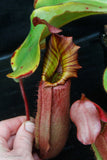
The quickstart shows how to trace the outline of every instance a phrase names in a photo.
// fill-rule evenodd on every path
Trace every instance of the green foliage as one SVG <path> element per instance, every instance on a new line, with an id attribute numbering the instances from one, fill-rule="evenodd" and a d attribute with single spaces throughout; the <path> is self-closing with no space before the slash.
<path id="1" fill-rule="evenodd" d="M 32 74 L 35 71 L 39 64 L 40 60 L 40 45 L 44 46 L 45 44 L 45 39 L 50 33 L 47 27 L 43 24 L 38 25 L 34 27 L 33 22 L 32 22 L 35 17 L 38 17 L 45 20 L 52 25 L 59 28 L 64 25 L 70 22 L 80 18 L 92 15 L 101 14 L 107 14 L 107 1 L 105 0 L 88 0 L 84 2 L 84 0 L 73 0 L 75 1 L 69 0 L 49 0 L 43 1 L 45 0 L 39 0 L 36 5 L 37 9 L 35 9 L 31 15 L 31 28 L 29 33 L 26 39 L 20 47 L 20 48 L 15 51 L 14 55 L 11 59 L 11 64 L 13 71 L 13 72 L 7 75 L 9 77 L 15 79 L 23 78 L 28 76 Z"/>
<path id="2" fill-rule="evenodd" d="M 51 6 L 60 4 L 70 2 L 77 2 L 84 3 L 90 5 L 88 4 L 95 5 L 96 5 L 96 3 L 102 6 L 107 5 L 107 1 L 105 0 L 86 0 L 88 1 L 82 0 L 45 0 L 47 1 L 42 0 L 38 0 L 37 3 L 36 2 L 34 6 L 37 10 L 37 8 L 48 6 Z"/>
<path id="3" fill-rule="evenodd" d="M 104 72 L 103 79 L 103 85 L 106 92 L 107 92 L 107 67 Z"/>

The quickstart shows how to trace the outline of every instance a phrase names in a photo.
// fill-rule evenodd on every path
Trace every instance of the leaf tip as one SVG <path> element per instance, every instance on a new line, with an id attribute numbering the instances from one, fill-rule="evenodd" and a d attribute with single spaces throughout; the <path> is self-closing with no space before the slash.
<path id="1" fill-rule="evenodd" d="M 43 19 L 41 19 L 38 17 L 34 17 L 32 21 L 34 26 L 37 26 L 39 24 L 44 24 L 49 28 L 47 29 L 51 32 L 49 33 L 58 33 L 62 32 L 62 30 L 53 26 Z"/>

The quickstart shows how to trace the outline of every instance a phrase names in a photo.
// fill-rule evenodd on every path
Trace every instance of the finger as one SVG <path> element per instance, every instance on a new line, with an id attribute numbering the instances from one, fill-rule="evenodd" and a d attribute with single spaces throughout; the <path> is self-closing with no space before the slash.
<path id="1" fill-rule="evenodd" d="M 8 147 L 11 151 L 13 148 L 14 140 L 16 136 L 17 135 L 15 135 L 11 136 L 8 140 L 7 145 L 8 143 Z M 31 116 L 30 119 L 33 123 L 34 121 L 34 120 Z"/>
<path id="2" fill-rule="evenodd" d="M 26 119 L 26 117 L 24 116 L 21 116 L 17 117 L 6 120 L 0 122 L 0 137 L 4 138 L 7 142 L 11 136 L 16 134 L 16 133 L 18 129 L 21 125 Z"/>
<path id="3" fill-rule="evenodd" d="M 0 150 L 1 152 L 5 151 L 3 152 L 9 151 L 9 147 L 7 141 L 8 143 L 9 138 L 13 135 L 16 134 L 17 131 L 21 124 L 25 121 L 26 117 L 25 116 L 21 116 L 19 117 L 13 118 L 6 120 L 0 122 Z"/>
<path id="4" fill-rule="evenodd" d="M 35 126 L 34 123 L 30 122 L 31 121 L 26 121 L 26 122 L 22 124 L 22 125 L 19 129 L 17 133 L 16 137 L 14 141 L 14 147 L 13 145 L 14 150 L 18 151 L 22 153 L 25 152 L 23 153 L 28 152 L 32 152 L 33 141 L 34 135 L 34 130 Z"/>
<path id="5" fill-rule="evenodd" d="M 10 137 L 7 143 L 8 143 L 8 147 L 11 151 L 13 148 L 14 140 L 16 136 L 17 135 L 14 135 Z M 32 117 L 30 118 L 33 123 L 34 121 L 34 119 Z"/>

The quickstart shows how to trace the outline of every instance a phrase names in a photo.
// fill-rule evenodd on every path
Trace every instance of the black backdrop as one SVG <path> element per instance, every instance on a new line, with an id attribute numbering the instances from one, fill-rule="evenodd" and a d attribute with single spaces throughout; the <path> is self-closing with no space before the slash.
<path id="1" fill-rule="evenodd" d="M 106 65 L 107 58 L 106 54 L 105 54 L 107 50 L 103 43 L 102 36 L 104 32 L 104 25 L 107 21 L 107 16 L 106 15 L 98 16 L 92 16 L 78 20 L 67 25 L 63 27 L 63 34 L 67 36 L 73 36 L 74 42 L 82 47 L 79 51 L 79 64 L 83 67 L 78 73 L 78 78 L 72 78 L 71 93 L 71 103 L 80 98 L 81 93 L 85 93 L 87 97 L 94 101 L 107 111 L 106 107 L 107 105 L 107 96 L 103 88 L 102 83 L 102 76 L 104 69 Z M 28 0 L 24 1 L 20 0 L 1 0 L 0 3 L 0 120 L 6 119 L 12 117 L 19 115 L 25 114 L 23 101 L 20 92 L 19 85 L 12 80 L 7 78 L 6 75 L 7 73 L 11 72 L 10 62 L 10 58 L 14 50 L 23 42 L 27 35 L 30 29 L 30 15 L 33 9 L 33 0 Z M 89 150 L 90 146 L 83 146 L 76 138 L 76 130 L 75 126 L 71 123 L 71 129 L 68 141 L 66 146 L 60 155 L 54 159 L 66 160 L 65 159 L 79 160 L 83 159 L 84 160 L 94 160 L 93 153 Z M 27 95 L 29 101 L 30 109 L 31 116 L 35 116 L 36 111 L 37 89 L 38 84 L 39 84 L 42 67 L 43 56 L 45 51 L 42 51 L 40 64 L 36 72 L 30 77 L 24 80 L 24 84 Z"/>

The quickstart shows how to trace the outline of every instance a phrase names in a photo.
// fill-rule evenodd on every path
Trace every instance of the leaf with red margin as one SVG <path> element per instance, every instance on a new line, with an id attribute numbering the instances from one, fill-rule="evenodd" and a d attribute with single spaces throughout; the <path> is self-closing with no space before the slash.
<path id="1" fill-rule="evenodd" d="M 24 78 L 31 75 L 36 69 L 38 67 L 40 60 L 40 52 L 39 39 L 37 35 L 38 41 L 38 43 L 35 43 L 35 37 L 36 33 L 33 30 L 36 28 L 33 28 L 28 36 L 28 37 L 25 41 L 13 54 L 11 58 L 11 65 L 14 72 L 11 73 L 7 75 L 10 78 L 19 79 Z M 50 32 L 54 33 L 58 33 L 62 31 L 62 30 L 55 28 L 57 27 L 52 26 L 46 22 L 47 21 L 41 19 L 37 17 L 34 19 L 33 20 L 34 26 L 32 24 L 32 27 L 36 26 L 39 24 L 46 24 L 49 29 Z M 40 38 L 40 33 L 42 32 L 39 32 L 39 36 Z M 39 28 L 38 29 L 39 31 Z"/>
<path id="2" fill-rule="evenodd" d="M 93 5 L 99 3 L 99 5 L 103 6 L 101 5 L 104 4 L 105 4 L 106 6 L 107 2 L 106 0 L 86 0 L 88 1 L 82 0 L 45 0 L 47 1 L 43 0 L 34 0 L 34 8 L 36 8 L 36 9 L 41 7 L 48 6 L 58 5 L 69 2 L 79 2 L 88 4 L 92 4 Z"/>
<path id="3" fill-rule="evenodd" d="M 83 3 L 83 0 L 79 0 L 74 2 L 72 2 L 72 0 L 70 2 L 63 0 L 65 1 L 59 1 L 64 3 L 60 4 L 59 3 L 55 5 L 43 7 L 36 9 L 35 9 L 31 15 L 31 28 L 29 33 L 26 39 L 23 43 L 20 48 L 16 50 L 14 55 L 11 60 L 11 64 L 13 71 L 13 72 L 7 75 L 9 77 L 15 79 L 29 76 L 29 75 L 35 71 L 39 64 L 40 60 L 40 45 L 44 47 L 45 45 L 45 39 L 50 33 L 47 27 L 43 24 L 42 24 L 35 26 L 33 24 L 33 20 L 37 17 L 48 22 L 50 24 L 58 28 L 74 20 L 91 15 L 100 14 L 106 14 L 107 12 L 107 5 L 106 1 L 102 0 L 102 4 L 100 0 L 99 1 L 94 0 L 89 2 L 89 1 Z M 48 1 L 47 1 L 48 3 L 50 2 Z"/>

